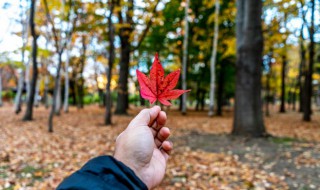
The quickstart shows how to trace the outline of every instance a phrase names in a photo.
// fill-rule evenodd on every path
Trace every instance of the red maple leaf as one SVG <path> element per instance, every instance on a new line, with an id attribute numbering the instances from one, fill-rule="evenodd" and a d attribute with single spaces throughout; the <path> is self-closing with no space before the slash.
<path id="1" fill-rule="evenodd" d="M 140 90 L 142 98 L 149 100 L 151 104 L 155 103 L 157 100 L 163 104 L 164 105 L 169 106 L 172 104 L 167 100 L 172 100 L 177 98 L 184 93 L 189 91 L 191 90 L 184 90 L 174 89 L 175 85 L 176 86 L 179 79 L 180 74 L 180 70 L 179 70 L 172 72 L 165 77 L 164 76 L 164 70 L 158 58 L 158 54 L 156 53 L 154 61 L 150 72 L 150 76 L 149 78 L 144 74 L 138 70 L 136 70 L 137 75 L 139 84 L 140 86 Z"/>

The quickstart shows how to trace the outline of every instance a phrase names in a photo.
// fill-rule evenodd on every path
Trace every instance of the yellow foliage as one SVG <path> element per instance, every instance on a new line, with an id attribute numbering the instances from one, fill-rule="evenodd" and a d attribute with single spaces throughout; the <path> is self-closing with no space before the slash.
<path id="1" fill-rule="evenodd" d="M 320 74 L 318 73 L 314 73 L 312 77 L 314 81 L 315 80 L 318 80 L 319 82 L 320 78 Z"/>

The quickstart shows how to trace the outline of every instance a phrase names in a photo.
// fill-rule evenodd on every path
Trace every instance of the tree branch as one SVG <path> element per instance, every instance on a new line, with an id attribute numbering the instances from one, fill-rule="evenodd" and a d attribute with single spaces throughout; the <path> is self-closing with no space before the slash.
<path id="1" fill-rule="evenodd" d="M 150 29 L 151 25 L 153 21 L 152 20 L 153 17 L 151 17 L 147 24 L 147 25 L 140 38 L 139 37 L 138 45 L 130 49 L 132 50 L 129 51 L 134 51 L 138 49 L 141 45 L 148 32 Z M 153 10 L 152 13 L 153 14 L 157 13 L 156 12 L 156 9 L 158 5 L 160 2 L 160 0 L 157 0 L 156 5 L 155 5 Z"/>
<path id="2" fill-rule="evenodd" d="M 52 19 L 50 14 L 48 5 L 47 0 L 43 0 L 45 8 L 46 16 L 48 21 L 52 26 L 52 28 L 51 28 L 54 38 L 56 49 L 57 53 L 58 52 L 60 51 L 59 42 L 58 44 L 59 40 L 56 29 L 55 30 L 55 25 Z"/>

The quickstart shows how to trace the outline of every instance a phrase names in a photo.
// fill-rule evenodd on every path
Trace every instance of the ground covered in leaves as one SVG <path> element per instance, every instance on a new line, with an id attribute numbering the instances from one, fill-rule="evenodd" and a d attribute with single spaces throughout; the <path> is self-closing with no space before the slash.
<path id="1" fill-rule="evenodd" d="M 261 139 L 249 139 L 229 136 L 232 124 L 232 118 L 231 113 L 227 113 L 222 117 L 207 118 L 207 113 L 190 111 L 187 117 L 181 116 L 179 112 L 172 110 L 167 110 L 168 120 L 167 126 L 172 129 L 172 140 L 174 144 L 174 150 L 169 161 L 166 178 L 158 189 L 259 189 L 320 189 L 320 114 L 316 111 L 313 116 L 313 121 L 309 123 L 301 122 L 301 115 L 297 113 L 275 114 L 265 120 L 266 126 L 269 133 L 276 137 Z M 107 127 L 103 125 L 104 110 L 95 106 L 89 106 L 80 111 L 73 107 L 68 114 L 64 114 L 54 119 L 55 126 L 53 134 L 47 133 L 47 123 L 48 111 L 41 107 L 35 109 L 35 119 L 31 122 L 21 122 L 21 115 L 14 115 L 12 107 L 7 106 L 0 109 L 0 189 L 53 189 L 60 183 L 62 179 L 81 167 L 87 160 L 99 155 L 112 154 L 114 147 L 114 141 L 117 136 L 139 110 L 138 108 L 131 108 L 128 116 L 117 116 L 113 118 L 114 124 Z"/>

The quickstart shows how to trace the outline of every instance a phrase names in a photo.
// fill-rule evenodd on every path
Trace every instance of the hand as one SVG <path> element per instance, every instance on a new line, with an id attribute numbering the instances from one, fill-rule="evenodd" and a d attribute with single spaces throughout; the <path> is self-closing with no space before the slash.
<path id="1" fill-rule="evenodd" d="M 160 184 L 164 177 L 165 173 L 166 165 L 170 152 L 172 149 L 172 143 L 166 140 L 170 135 L 170 129 L 164 126 L 166 122 L 166 115 L 159 106 L 155 106 L 150 109 L 144 109 L 132 120 L 128 126 L 118 137 L 116 141 L 116 147 L 114 157 L 118 160 L 122 162 L 134 171 L 137 176 L 144 182 L 149 190 Z"/>

